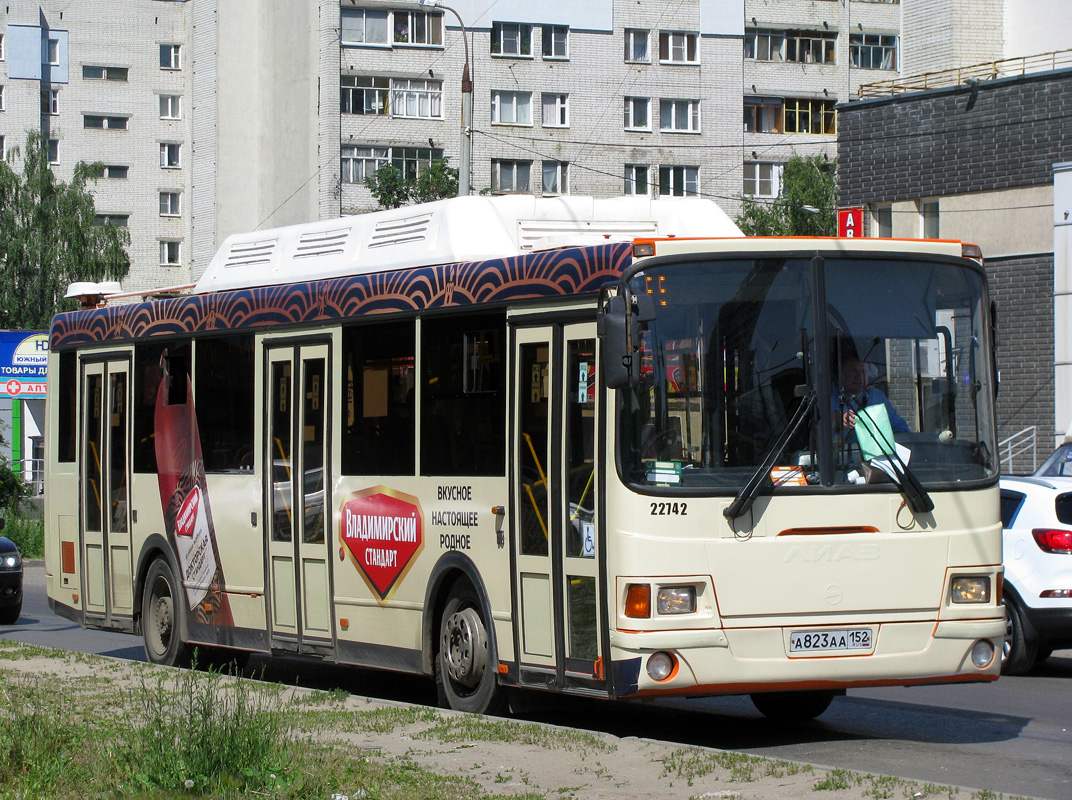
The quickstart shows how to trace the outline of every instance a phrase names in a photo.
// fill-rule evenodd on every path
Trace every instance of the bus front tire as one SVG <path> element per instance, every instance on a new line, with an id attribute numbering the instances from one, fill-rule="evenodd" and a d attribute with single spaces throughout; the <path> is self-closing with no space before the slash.
<path id="1" fill-rule="evenodd" d="M 152 663 L 173 666 L 188 666 L 190 653 L 188 645 L 182 641 L 181 633 L 185 628 L 186 608 L 181 588 L 168 562 L 163 559 L 157 559 L 152 563 L 146 576 L 142 605 L 142 627 L 144 646 L 147 659 Z"/>
<path id="2" fill-rule="evenodd" d="M 438 647 L 435 670 L 437 693 L 440 704 L 459 711 L 494 715 L 505 708 L 505 693 L 498 683 L 492 648 L 476 591 L 466 582 L 453 587 L 440 618 Z"/>
<path id="3" fill-rule="evenodd" d="M 750 697 L 754 705 L 766 718 L 782 721 L 805 721 L 814 719 L 826 711 L 834 698 L 836 692 L 828 691 L 804 691 L 802 692 L 785 692 L 753 693 Z"/>

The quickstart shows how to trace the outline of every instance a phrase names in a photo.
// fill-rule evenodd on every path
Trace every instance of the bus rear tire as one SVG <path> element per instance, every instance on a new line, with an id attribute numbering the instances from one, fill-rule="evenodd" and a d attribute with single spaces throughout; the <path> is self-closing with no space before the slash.
<path id="1" fill-rule="evenodd" d="M 802 692 L 786 692 L 754 693 L 749 696 L 758 711 L 768 718 L 781 721 L 806 721 L 816 718 L 827 710 L 836 694 L 832 691 L 806 691 Z"/>
<path id="2" fill-rule="evenodd" d="M 452 589 L 440 618 L 438 648 L 435 664 L 437 694 L 440 705 L 464 712 L 486 714 L 495 714 L 505 710 L 505 692 L 498 682 L 494 655 L 476 591 L 466 582 L 461 582 Z"/>
<path id="3" fill-rule="evenodd" d="M 181 588 L 168 562 L 163 559 L 156 559 L 151 565 L 146 576 L 142 602 L 142 627 L 144 647 L 147 659 L 151 663 L 172 666 L 185 666 L 189 665 L 190 649 L 182 639 L 181 632 L 185 629 L 186 607 Z"/>

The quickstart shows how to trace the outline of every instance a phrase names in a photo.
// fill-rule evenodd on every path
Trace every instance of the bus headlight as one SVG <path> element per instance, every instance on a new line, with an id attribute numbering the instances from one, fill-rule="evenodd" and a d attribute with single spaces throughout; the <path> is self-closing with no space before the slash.
<path id="1" fill-rule="evenodd" d="M 950 598 L 953 603 L 989 603 L 991 598 L 991 581 L 989 576 L 957 576 L 952 579 L 950 589 Z"/>
<path id="2" fill-rule="evenodd" d="M 658 614 L 663 615 L 695 613 L 696 607 L 696 587 L 691 586 L 674 586 L 660 587 L 657 596 L 657 608 Z"/>

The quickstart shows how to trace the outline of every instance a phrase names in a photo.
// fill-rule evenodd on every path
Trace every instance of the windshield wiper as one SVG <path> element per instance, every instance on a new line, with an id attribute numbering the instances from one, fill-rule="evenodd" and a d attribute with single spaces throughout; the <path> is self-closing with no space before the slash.
<path id="1" fill-rule="evenodd" d="M 885 446 L 879 445 L 889 460 L 890 470 L 881 470 L 896 483 L 910 510 L 915 514 L 931 512 L 934 508 L 934 502 L 917 478 L 897 452 L 895 443 L 890 443 L 871 421 L 866 413 L 858 413 L 855 420 L 858 425 L 862 423 L 868 434 L 877 442 L 883 442 Z"/>
<path id="2" fill-rule="evenodd" d="M 816 393 L 812 391 L 805 395 L 781 434 L 768 450 L 760 465 L 733 501 L 723 512 L 724 516 L 731 521 L 739 517 L 748 511 L 762 491 L 772 489 L 773 483 L 770 477 L 771 469 L 781 457 L 786 447 L 816 403 Z"/>

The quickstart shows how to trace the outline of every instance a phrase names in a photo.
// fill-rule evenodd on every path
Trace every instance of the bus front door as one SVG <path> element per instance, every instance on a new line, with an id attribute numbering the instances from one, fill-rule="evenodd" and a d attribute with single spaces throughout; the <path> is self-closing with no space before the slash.
<path id="1" fill-rule="evenodd" d="M 132 623 L 133 611 L 131 540 L 129 502 L 129 443 L 130 361 L 124 358 L 82 362 L 81 493 L 82 523 L 83 607 L 87 622 L 100 627 L 126 627 Z"/>
<path id="2" fill-rule="evenodd" d="M 328 437 L 330 345 L 301 343 L 268 348 L 265 359 L 268 408 L 265 418 L 267 434 L 264 455 L 267 507 L 265 526 L 270 604 L 270 626 L 273 649 L 327 653 L 332 648 L 332 634 L 327 526 L 330 522 Z"/>
<path id="3" fill-rule="evenodd" d="M 514 347 L 512 456 L 516 614 L 520 682 L 524 684 L 602 691 L 606 685 L 603 675 L 601 593 L 599 568 L 597 443 L 599 427 L 595 324 L 585 323 L 519 328 L 515 330 Z"/>

